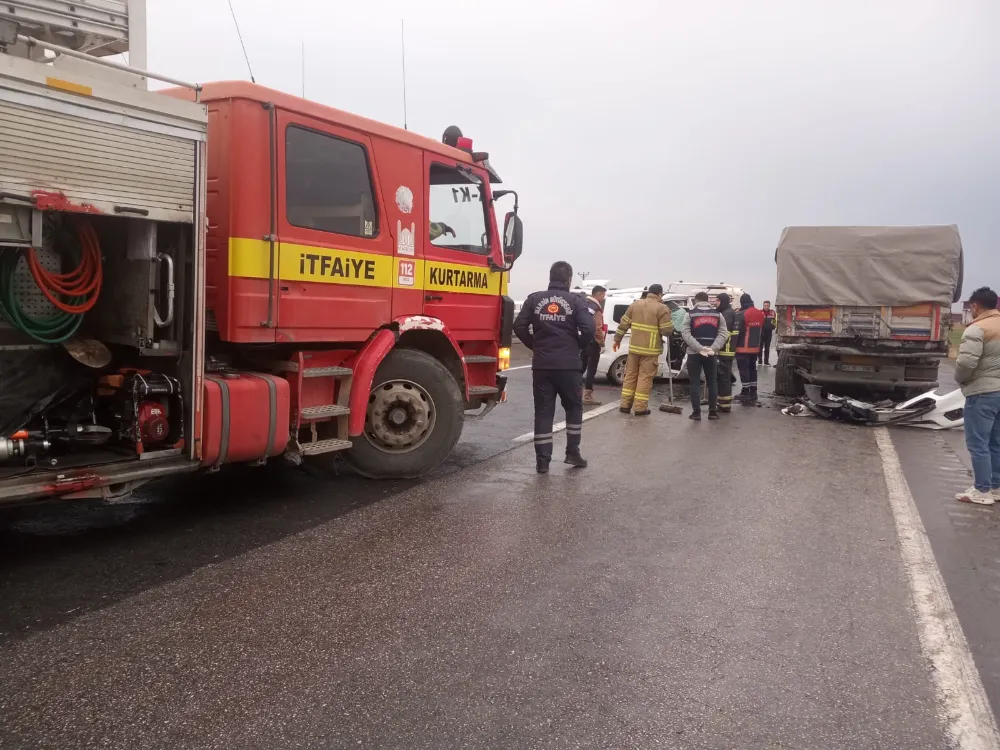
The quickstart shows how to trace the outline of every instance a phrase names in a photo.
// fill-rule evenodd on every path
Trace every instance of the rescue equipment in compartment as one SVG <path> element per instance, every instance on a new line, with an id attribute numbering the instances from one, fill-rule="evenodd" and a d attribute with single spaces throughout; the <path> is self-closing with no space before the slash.
<path id="1" fill-rule="evenodd" d="M 106 345 L 95 339 L 74 339 L 63 342 L 62 346 L 73 359 L 86 366 L 95 369 L 102 369 L 111 363 L 113 357 L 111 352 Z"/>
<path id="2" fill-rule="evenodd" d="M 111 417 L 117 426 L 117 438 L 123 443 L 134 446 L 136 453 L 141 454 L 151 448 L 176 447 L 183 439 L 183 396 L 180 381 L 164 374 L 133 370 L 123 370 L 118 373 L 104 376 L 99 380 L 98 395 L 107 398 Z"/>
<path id="3" fill-rule="evenodd" d="M 65 273 L 50 272 L 42 266 L 35 247 L 21 248 L 5 248 L 0 254 L 0 316 L 12 326 L 39 342 L 49 344 L 62 343 L 76 334 L 82 322 L 83 315 L 94 307 L 99 297 L 103 280 L 101 248 L 96 231 L 87 219 L 77 217 L 74 221 L 79 248 L 76 256 L 78 263 L 74 269 Z M 23 255 L 37 287 L 56 309 L 52 315 L 35 317 L 25 311 L 16 289 L 15 271 Z"/>
<path id="4" fill-rule="evenodd" d="M 35 430 L 20 430 L 10 437 L 0 439 L 0 463 L 22 457 L 28 465 L 35 463 L 36 454 L 49 452 L 57 442 L 71 449 L 75 447 L 103 445 L 113 437 L 113 431 L 109 428 L 96 424 L 67 423 L 61 426 L 51 426 L 47 420 L 43 420 L 42 428 Z"/>

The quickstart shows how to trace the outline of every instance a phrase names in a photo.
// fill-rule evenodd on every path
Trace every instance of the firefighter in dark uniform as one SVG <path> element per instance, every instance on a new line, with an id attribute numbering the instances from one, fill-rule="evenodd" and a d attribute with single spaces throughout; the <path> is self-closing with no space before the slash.
<path id="1" fill-rule="evenodd" d="M 595 338 L 595 322 L 584 296 L 570 292 L 573 270 L 569 263 L 558 261 L 551 268 L 548 290 L 531 294 L 524 301 L 513 327 L 516 335 L 532 352 L 534 411 L 534 441 L 537 473 L 548 473 L 553 450 L 553 427 L 557 395 L 566 413 L 566 463 L 578 468 L 586 468 L 587 462 L 580 453 L 582 435 L 583 397 L 581 365 L 581 352 Z"/>
<path id="2" fill-rule="evenodd" d="M 740 300 L 741 308 L 736 315 L 736 324 L 737 332 L 735 346 L 737 366 L 739 371 L 742 388 L 739 399 L 742 404 L 752 406 L 758 402 L 757 383 L 757 361 L 760 350 L 765 317 L 763 312 L 755 307 L 752 298 L 749 294 L 743 294 Z"/>
<path id="3" fill-rule="evenodd" d="M 723 349 L 719 351 L 717 364 L 718 396 L 719 411 L 723 413 L 730 413 L 732 409 L 734 376 L 733 371 L 735 356 L 734 340 L 736 335 L 735 314 L 731 304 L 731 297 L 724 292 L 718 295 L 717 311 L 723 316 L 728 332 L 727 340 Z"/>

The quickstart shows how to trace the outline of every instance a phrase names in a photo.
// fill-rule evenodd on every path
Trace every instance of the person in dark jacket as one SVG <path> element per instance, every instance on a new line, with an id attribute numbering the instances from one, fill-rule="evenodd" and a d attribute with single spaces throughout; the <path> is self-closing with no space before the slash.
<path id="1" fill-rule="evenodd" d="M 755 307 L 752 298 L 749 294 L 743 294 L 740 300 L 741 308 L 736 314 L 736 324 L 737 332 L 734 344 L 742 388 L 739 400 L 744 405 L 756 405 L 758 400 L 757 385 L 757 361 L 761 346 L 762 334 L 765 318 L 763 312 Z"/>
<path id="2" fill-rule="evenodd" d="M 731 305 L 731 297 L 724 292 L 718 295 L 717 311 L 722 315 L 728 332 L 728 336 L 725 346 L 719 352 L 716 364 L 716 371 L 718 383 L 718 410 L 723 413 L 731 413 L 733 398 L 733 385 L 734 381 L 733 366 L 735 357 L 734 338 L 736 334 L 736 314 Z"/>
<path id="3" fill-rule="evenodd" d="M 532 352 L 534 412 L 534 442 L 537 473 L 548 473 L 553 449 L 553 425 L 557 395 L 566 413 L 566 428 L 567 442 L 565 463 L 578 468 L 585 468 L 587 464 L 580 451 L 582 434 L 583 398 L 581 363 L 581 351 L 595 339 L 595 321 L 584 296 L 569 292 L 574 270 L 568 262 L 560 261 L 551 266 L 549 289 L 528 295 L 514 323 L 514 333 Z"/>
<path id="4" fill-rule="evenodd" d="M 771 346 L 777 322 L 775 310 L 772 309 L 770 301 L 764 300 L 762 310 L 765 318 L 762 330 L 761 349 L 758 358 L 758 364 L 770 366 L 770 354 Z"/>

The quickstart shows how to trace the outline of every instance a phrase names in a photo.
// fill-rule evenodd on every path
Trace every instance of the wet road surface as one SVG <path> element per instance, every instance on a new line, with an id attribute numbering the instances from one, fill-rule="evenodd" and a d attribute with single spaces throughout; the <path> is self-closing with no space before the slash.
<path id="1" fill-rule="evenodd" d="M 161 486 L 137 504 L 111 508 L 79 505 L 9 515 L 2 539 L 0 638 L 0 747 L 317 747 L 768 747 L 944 747 L 931 677 L 921 648 L 872 430 L 784 417 L 772 408 L 744 409 L 716 424 L 658 413 L 644 421 L 608 414 L 587 423 L 584 442 L 591 469 L 536 477 L 529 446 L 515 448 L 514 439 L 530 429 L 530 369 L 511 372 L 511 402 L 466 429 L 460 448 L 434 480 L 378 484 L 347 475 L 328 482 L 280 469 L 242 470 Z M 892 437 L 991 699 L 996 706 L 1000 639 L 994 636 L 1000 581 L 993 511 L 954 506 L 943 485 L 968 486 L 954 434 L 896 430 Z"/>

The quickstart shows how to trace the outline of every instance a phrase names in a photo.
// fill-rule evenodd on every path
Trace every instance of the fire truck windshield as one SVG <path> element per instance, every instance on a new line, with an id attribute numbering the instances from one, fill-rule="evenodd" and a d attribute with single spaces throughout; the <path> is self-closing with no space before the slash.
<path id="1" fill-rule="evenodd" d="M 450 248 L 486 255 L 490 253 L 490 235 L 485 201 L 481 186 L 472 181 L 456 169 L 435 165 L 431 169 L 429 197 L 430 239 L 435 246 Z"/>

